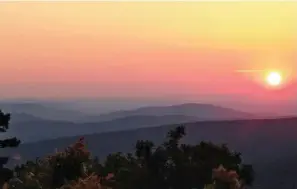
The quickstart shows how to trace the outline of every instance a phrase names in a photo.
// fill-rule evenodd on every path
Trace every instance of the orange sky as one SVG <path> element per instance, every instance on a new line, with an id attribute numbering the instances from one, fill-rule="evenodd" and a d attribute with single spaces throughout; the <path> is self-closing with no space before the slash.
<path id="1" fill-rule="evenodd" d="M 264 98 L 275 96 L 285 98 L 296 96 L 297 53 L 297 2 L 179 2 L 123 3 L 125 2 L 64 3 L 60 2 L 44 3 L 31 2 L 23 3 L 2 3 L 0 7 L 0 87 L 0 97 L 68 97 L 91 96 L 152 96 L 177 94 L 186 95 L 211 94 L 252 95 Z M 282 72 L 286 79 L 282 91 L 275 92 L 266 88 L 264 72 L 242 73 L 236 70 L 252 70 L 270 71 L 274 69 Z"/>

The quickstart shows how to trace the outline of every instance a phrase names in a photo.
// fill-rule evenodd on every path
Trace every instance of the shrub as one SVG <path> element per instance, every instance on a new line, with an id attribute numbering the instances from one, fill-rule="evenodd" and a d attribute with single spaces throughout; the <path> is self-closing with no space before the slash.
<path id="1" fill-rule="evenodd" d="M 80 138 L 75 144 L 65 149 L 65 150 L 35 161 L 28 162 L 24 165 L 15 168 L 16 177 L 10 183 L 10 188 L 19 189 L 51 189 L 55 188 L 66 189 L 109 189 L 107 188 L 119 189 L 191 189 L 195 188 L 200 189 L 206 188 L 219 189 L 238 189 L 253 182 L 253 170 L 251 165 L 243 165 L 240 153 L 230 151 L 225 144 L 220 146 L 210 143 L 202 142 L 197 145 L 192 145 L 180 144 L 180 140 L 185 134 L 185 127 L 178 127 L 168 133 L 167 139 L 162 145 L 156 146 L 150 141 L 138 141 L 136 145 L 135 154 L 126 154 L 120 153 L 110 154 L 102 164 L 95 158 L 91 158 L 91 154 L 87 151 L 84 138 Z"/>

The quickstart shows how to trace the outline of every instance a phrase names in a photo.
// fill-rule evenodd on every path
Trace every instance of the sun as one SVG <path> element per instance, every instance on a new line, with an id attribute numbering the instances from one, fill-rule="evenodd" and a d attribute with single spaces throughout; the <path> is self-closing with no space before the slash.
<path id="1" fill-rule="evenodd" d="M 282 77 L 280 73 L 276 72 L 270 72 L 267 76 L 266 80 L 269 85 L 272 86 L 278 86 L 280 85 L 282 81 Z"/>

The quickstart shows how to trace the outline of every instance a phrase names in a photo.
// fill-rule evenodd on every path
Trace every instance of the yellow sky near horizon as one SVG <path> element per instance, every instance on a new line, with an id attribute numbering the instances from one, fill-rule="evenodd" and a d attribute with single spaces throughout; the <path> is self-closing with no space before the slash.
<path id="1" fill-rule="evenodd" d="M 297 30 L 297 2 L 257 2 L 239 1 L 235 2 L 110 2 L 71 3 L 53 2 L 0 3 L 0 69 L 4 74 L 0 74 L 0 84 L 12 84 L 13 88 L 6 87 L 6 92 L 0 92 L 0 96 L 6 96 L 18 92 L 18 85 L 33 84 L 41 96 L 48 95 L 41 91 L 46 83 L 74 86 L 78 83 L 87 85 L 96 84 L 104 94 L 109 94 L 110 86 L 119 93 L 129 93 L 118 87 L 125 85 L 136 94 L 144 83 L 150 90 L 157 88 L 163 88 L 162 85 L 167 85 L 164 90 L 172 91 L 177 90 L 179 85 L 183 86 L 195 84 L 200 87 L 196 90 L 205 90 L 211 93 L 222 92 L 217 87 L 222 82 L 242 91 L 241 83 L 250 85 L 245 77 L 251 77 L 250 82 L 261 79 L 262 75 L 244 76 L 233 75 L 233 71 L 240 69 L 280 69 L 292 80 L 296 74 Z M 58 95 L 68 95 L 67 88 Z M 30 91 L 26 92 L 22 89 L 23 95 L 30 95 Z"/>

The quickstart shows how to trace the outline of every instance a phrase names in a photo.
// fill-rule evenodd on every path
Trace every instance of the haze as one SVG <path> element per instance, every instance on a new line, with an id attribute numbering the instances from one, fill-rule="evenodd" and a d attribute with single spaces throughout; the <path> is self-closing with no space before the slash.
<path id="1" fill-rule="evenodd" d="M 273 100 L 296 102 L 297 38 L 297 2 L 291 2 L 169 2 L 165 3 L 155 2 L 146 3 L 138 2 L 108 2 L 79 3 L 45 2 L 12 2 L 6 3 L 2 2 L 0 8 L 0 71 L 1 98 L 80 98 L 107 97 L 148 98 L 179 97 L 197 99 L 212 96 L 212 100 L 223 101 L 225 97 L 243 99 L 247 102 L 269 102 Z M 280 90 L 271 90 L 266 87 L 264 72 L 255 70 L 277 70 L 282 72 L 284 76 L 284 84 Z M 253 70 L 250 72 L 240 72 L 240 70 Z"/>

